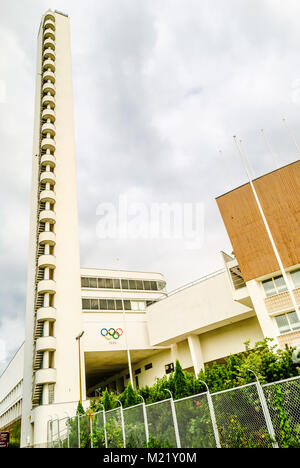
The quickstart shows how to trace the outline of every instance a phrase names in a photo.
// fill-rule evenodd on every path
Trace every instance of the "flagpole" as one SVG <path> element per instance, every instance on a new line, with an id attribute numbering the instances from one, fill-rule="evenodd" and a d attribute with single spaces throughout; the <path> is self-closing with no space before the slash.
<path id="1" fill-rule="evenodd" d="M 131 361 L 130 350 L 128 346 L 127 331 L 127 325 L 125 312 L 124 305 L 123 291 L 122 284 L 122 279 L 120 278 L 121 293 L 122 297 L 123 313 L 123 323 L 125 338 L 125 346 L 127 353 L 128 364 L 130 379 L 131 385 L 133 389 L 134 387 L 134 383 L 133 378 Z"/>
<path id="2" fill-rule="evenodd" d="M 290 295 L 293 305 L 298 314 L 299 319 L 300 317 L 299 312 L 299 308 L 293 291 L 288 280 L 285 269 L 282 262 L 270 229 L 266 218 L 259 199 L 250 174 L 244 157 L 239 144 L 237 140 L 236 136 L 233 137 L 237 147 L 239 153 L 251 187 L 257 205 L 262 218 L 270 241 L 276 258 L 278 263 L 288 291 Z"/>
<path id="3" fill-rule="evenodd" d="M 268 148 L 272 155 L 274 164 L 276 169 L 280 168 L 278 163 L 277 158 L 273 150 L 269 140 L 264 132 L 263 128 L 262 130 L 261 128 L 261 132 L 264 139 Z"/>
<path id="4" fill-rule="evenodd" d="M 300 153 L 300 149 L 297 142 L 294 134 L 287 124 L 286 120 L 285 118 L 281 119 L 283 120 L 284 124 L 287 129 L 290 136 L 295 145 L 298 152 Z"/>

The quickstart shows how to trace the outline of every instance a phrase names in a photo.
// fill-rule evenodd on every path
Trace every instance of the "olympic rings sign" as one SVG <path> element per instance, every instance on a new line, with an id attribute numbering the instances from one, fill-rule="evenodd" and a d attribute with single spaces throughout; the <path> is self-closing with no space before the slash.
<path id="1" fill-rule="evenodd" d="M 100 332 L 103 337 L 107 340 L 109 341 L 112 339 L 116 340 L 120 338 L 122 335 L 123 334 L 123 330 L 120 328 L 116 329 L 112 328 L 109 329 L 103 328 Z"/>

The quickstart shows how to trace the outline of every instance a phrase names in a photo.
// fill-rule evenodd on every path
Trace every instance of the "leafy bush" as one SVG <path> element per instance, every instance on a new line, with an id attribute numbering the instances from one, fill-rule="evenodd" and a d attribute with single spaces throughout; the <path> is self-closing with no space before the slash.
<path id="1" fill-rule="evenodd" d="M 300 369 L 294 365 L 292 358 L 293 348 L 287 346 L 282 350 L 273 345 L 269 338 L 256 343 L 251 350 L 249 341 L 245 343 L 245 352 L 230 356 L 223 364 L 215 363 L 208 365 L 196 376 L 183 370 L 180 363 L 176 361 L 175 372 L 156 380 L 152 386 L 145 386 L 137 391 L 129 384 L 122 394 L 117 396 L 105 390 L 102 397 L 92 403 L 91 408 L 94 412 L 102 411 L 104 405 L 106 412 L 120 406 L 117 399 L 121 401 L 123 408 L 128 408 L 142 403 L 141 395 L 147 404 L 169 399 L 167 388 L 176 400 L 206 392 L 203 380 L 212 393 L 241 386 L 253 382 L 254 377 L 249 368 L 255 372 L 261 383 L 268 383 L 300 375 Z M 271 441 L 262 423 L 261 406 L 257 395 L 240 391 L 239 398 L 234 404 L 235 392 L 225 395 L 231 400 L 233 414 L 228 415 L 223 409 L 224 402 L 214 402 L 222 423 L 219 429 L 222 446 L 250 448 L 265 446 L 271 446 Z M 169 404 L 167 402 L 147 409 L 150 417 L 149 428 L 151 434 L 151 425 L 155 421 L 155 436 L 151 435 L 147 446 L 146 442 L 142 417 L 126 414 L 126 443 L 127 447 L 144 446 L 159 448 L 175 446 L 175 437 Z M 181 439 L 192 447 L 202 447 L 214 446 L 215 442 L 207 401 L 200 397 L 176 404 L 177 417 L 181 422 Z M 281 432 L 280 446 L 285 447 L 300 447 L 300 433 L 292 429 L 288 415 L 282 405 L 283 394 L 278 389 L 273 405 Z M 109 447 L 123 447 L 123 437 L 119 413 L 110 413 L 105 426 Z M 104 427 L 93 426 L 92 438 L 94 447 L 105 447 Z M 86 428 L 82 428 L 82 446 L 89 446 L 90 440 L 86 439 Z M 77 414 L 83 414 L 82 406 L 78 405 Z M 252 420 L 256 428 L 251 427 Z M 71 429 L 78 430 L 70 424 Z"/>

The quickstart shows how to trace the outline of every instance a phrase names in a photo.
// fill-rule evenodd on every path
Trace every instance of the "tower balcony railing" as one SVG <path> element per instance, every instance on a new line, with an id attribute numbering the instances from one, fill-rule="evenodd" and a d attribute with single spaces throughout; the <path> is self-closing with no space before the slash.
<path id="1" fill-rule="evenodd" d="M 54 97 L 50 95 L 47 95 L 42 98 L 42 105 L 45 106 L 50 105 L 50 106 L 53 110 L 55 107 L 55 99 Z"/>
<path id="2" fill-rule="evenodd" d="M 48 48 L 44 50 L 43 54 L 44 60 L 49 59 L 53 60 L 54 62 L 56 56 L 55 52 L 52 48 Z"/>
<path id="3" fill-rule="evenodd" d="M 54 29 L 48 28 L 46 30 L 45 28 L 44 34 L 44 38 L 48 38 L 49 37 L 53 40 L 55 40 L 55 32 L 52 30 Z"/>
<path id="4" fill-rule="evenodd" d="M 48 268 L 52 269 L 56 268 L 56 258 L 55 256 L 50 254 L 48 255 L 44 254 L 46 255 L 41 255 L 38 259 L 38 267 L 41 268 Z"/>
<path id="5" fill-rule="evenodd" d="M 46 202 L 55 203 L 56 201 L 56 195 L 55 191 L 51 190 L 44 190 L 40 192 L 40 201 L 42 202 Z"/>
<path id="6" fill-rule="evenodd" d="M 53 21 L 53 20 L 49 18 L 45 20 L 44 24 L 44 28 L 45 30 L 49 28 L 53 30 L 54 32 L 56 28 L 55 21 Z"/>
<path id="7" fill-rule="evenodd" d="M 53 280 L 42 280 L 38 282 L 37 289 L 38 293 L 43 294 L 47 293 L 54 294 L 56 293 L 56 282 Z"/>
<path id="8" fill-rule="evenodd" d="M 54 12 L 53 12 L 50 10 L 48 10 L 45 14 L 44 19 L 45 17 L 45 21 L 47 21 L 49 19 L 55 22 L 55 16 Z"/>
<path id="9" fill-rule="evenodd" d="M 56 177 L 54 173 L 50 171 L 45 171 L 41 173 L 40 177 L 40 181 L 41 183 L 45 183 L 50 182 L 48 183 L 55 184 L 56 182 Z"/>
<path id="10" fill-rule="evenodd" d="M 52 138 L 43 138 L 41 142 L 41 146 L 42 150 L 46 150 L 49 149 L 51 151 L 55 151 L 56 147 L 56 143 L 54 139 Z"/>
<path id="11" fill-rule="evenodd" d="M 38 322 L 42 322 L 47 321 L 52 322 L 56 321 L 57 317 L 57 313 L 56 308 L 52 307 L 40 307 L 37 311 L 37 313 L 36 318 Z"/>
<path id="12" fill-rule="evenodd" d="M 40 212 L 39 216 L 39 220 L 40 222 L 54 224 L 56 221 L 56 215 L 55 211 L 51 210 L 44 210 Z"/>
<path id="13" fill-rule="evenodd" d="M 52 154 L 43 154 L 41 157 L 41 165 L 48 165 L 53 168 L 56 166 L 56 157 Z"/>
<path id="14" fill-rule="evenodd" d="M 52 336 L 42 336 L 36 340 L 36 352 L 55 351 L 56 349 L 56 338 Z"/>
<path id="15" fill-rule="evenodd" d="M 56 383 L 56 369 L 50 368 L 46 369 L 40 369 L 36 371 L 35 376 L 35 385 L 40 385 Z"/>
<path id="16" fill-rule="evenodd" d="M 45 61 L 44 59 L 43 65 L 43 69 L 45 70 L 49 69 L 54 72 L 55 72 L 55 62 L 51 59 L 46 59 Z"/>
<path id="17" fill-rule="evenodd" d="M 45 84 L 44 82 L 42 89 L 43 89 L 43 93 L 48 93 L 49 91 L 51 95 L 54 96 L 56 92 L 55 86 L 54 84 L 50 82 L 46 82 Z"/>
<path id="18" fill-rule="evenodd" d="M 56 114 L 54 110 L 52 109 L 47 109 L 49 108 L 42 110 L 42 119 L 50 119 L 52 123 L 54 123 L 56 119 Z"/>
<path id="19" fill-rule="evenodd" d="M 56 243 L 56 235 L 54 232 L 48 231 L 43 231 L 45 232 L 40 232 L 39 237 L 39 244 L 44 245 L 44 244 L 48 244 L 54 246 Z"/>
<path id="20" fill-rule="evenodd" d="M 43 45 L 44 49 L 49 47 L 53 49 L 54 51 L 56 47 L 55 41 L 50 37 L 48 37 L 44 39 L 44 43 Z"/>
<path id="21" fill-rule="evenodd" d="M 43 124 L 41 130 L 43 135 L 44 134 L 50 134 L 53 138 L 56 134 L 56 128 L 54 124 L 50 122 L 47 122 Z"/>
<path id="22" fill-rule="evenodd" d="M 43 80 L 46 81 L 50 80 L 54 85 L 55 82 L 55 78 L 56 80 L 55 76 L 54 72 L 53 72 L 49 69 L 50 70 L 46 70 L 43 74 Z"/>

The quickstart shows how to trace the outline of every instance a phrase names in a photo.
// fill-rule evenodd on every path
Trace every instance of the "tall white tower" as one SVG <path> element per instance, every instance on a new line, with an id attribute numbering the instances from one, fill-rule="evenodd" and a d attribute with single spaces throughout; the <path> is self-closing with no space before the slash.
<path id="1" fill-rule="evenodd" d="M 59 415 L 59 409 L 65 402 L 78 402 L 80 397 L 78 345 L 75 338 L 82 330 L 79 241 L 73 112 L 72 77 L 69 18 L 63 13 L 48 11 L 42 18 L 38 38 L 32 177 L 29 254 L 26 314 L 26 330 L 21 445 L 25 446 L 45 441 L 45 429 L 40 426 L 42 421 L 47 421 L 50 415 L 55 413 Z M 86 391 L 83 387 L 83 400 Z M 82 374 L 83 385 L 85 380 Z"/>

